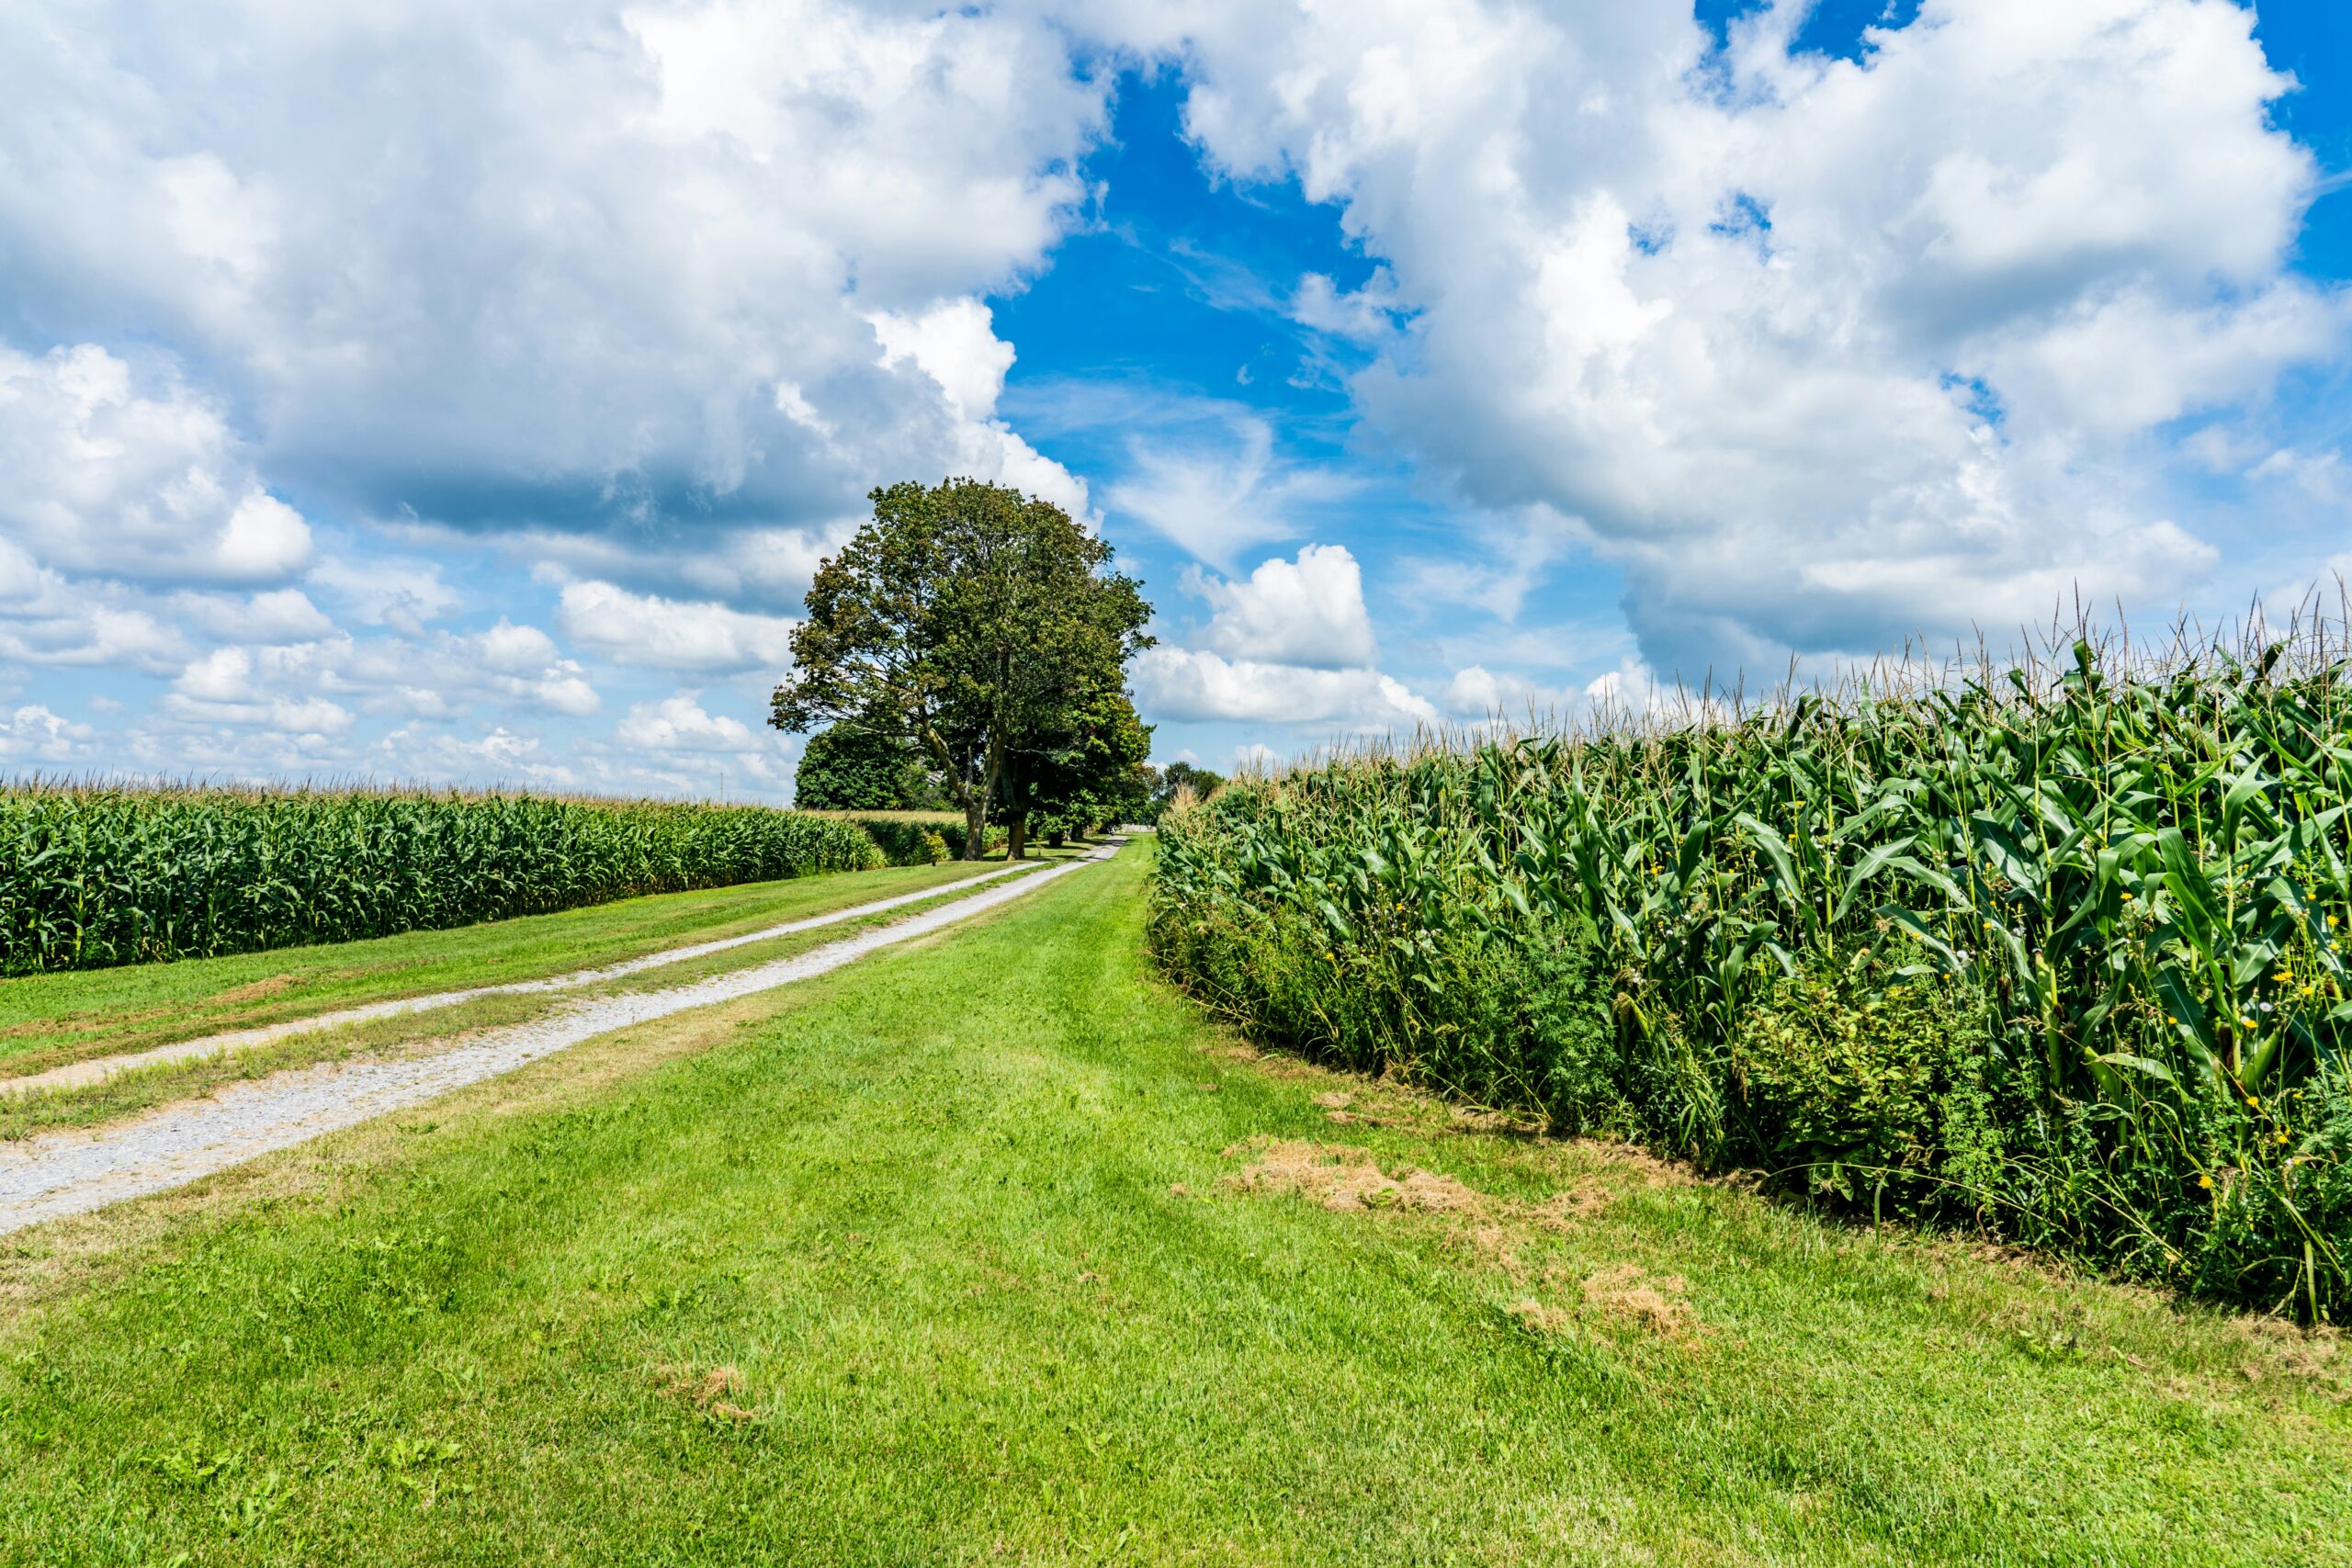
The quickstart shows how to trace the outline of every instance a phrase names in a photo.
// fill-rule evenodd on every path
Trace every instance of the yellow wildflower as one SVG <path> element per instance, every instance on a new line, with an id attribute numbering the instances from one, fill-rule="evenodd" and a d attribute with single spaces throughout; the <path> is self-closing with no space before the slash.
<path id="1" fill-rule="evenodd" d="M 2213 1186 L 2211 1178 L 2207 1176 L 2199 1176 L 2198 1184 L 2200 1188 L 2209 1190 Z"/>

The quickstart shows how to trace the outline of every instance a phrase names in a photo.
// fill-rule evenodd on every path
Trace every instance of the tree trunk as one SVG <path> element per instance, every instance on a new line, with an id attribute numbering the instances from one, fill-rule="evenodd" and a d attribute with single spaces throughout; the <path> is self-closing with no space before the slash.
<path id="1" fill-rule="evenodd" d="M 1026 840 L 1027 812 L 1015 809 L 1009 812 L 1007 818 L 1009 861 L 1018 861 L 1023 858 Z"/>
<path id="2" fill-rule="evenodd" d="M 1001 740 L 991 735 L 980 785 L 967 794 L 965 805 L 968 835 L 963 859 L 976 861 L 983 858 L 985 848 L 985 831 L 988 822 L 988 808 L 994 796 L 1005 759 Z"/>
<path id="3" fill-rule="evenodd" d="M 967 833 L 962 860 L 980 860 L 984 846 L 989 789 L 993 786 L 995 754 L 991 751 L 987 786 L 975 791 L 935 728 L 926 721 L 916 724 L 916 737 L 932 758 L 966 817 Z"/>

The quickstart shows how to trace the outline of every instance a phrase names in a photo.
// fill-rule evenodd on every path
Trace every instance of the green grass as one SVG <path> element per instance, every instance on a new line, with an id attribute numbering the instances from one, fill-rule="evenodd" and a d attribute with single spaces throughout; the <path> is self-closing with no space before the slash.
<path id="1" fill-rule="evenodd" d="M 74 1061 L 409 996 L 547 976 L 609 964 L 964 879 L 987 865 L 951 864 L 860 872 L 636 898 L 562 912 L 373 940 L 207 959 L 0 980 L 0 1068 L 20 1075 Z"/>
<path id="2" fill-rule="evenodd" d="M 2352 1562 L 2351 1389 L 2335 1344 L 1902 1233 L 1844 1229 L 1614 1150 L 1488 1128 L 1434 1103 L 1280 1060 L 1251 1061 L 1148 973 L 1140 953 L 1142 847 L 977 922 L 797 987 L 604 1038 L 391 1123 L 377 1122 L 172 1195 L 0 1243 L 0 1560 L 74 1562 Z M 1349 1210 L 1228 1184 L 1265 1138 L 1349 1142 L 1466 1183 L 1470 1211 Z M 1334 1128 L 1317 1097 L 1345 1090 L 1354 1122 Z"/>
<path id="3" fill-rule="evenodd" d="M 802 916 L 891 895 L 935 888 L 933 896 L 876 914 L 769 939 L 555 993 L 491 996 L 429 1010 L 345 1023 L 220 1055 L 162 1061 L 124 1070 L 94 1084 L 10 1093 L 0 1079 L 0 1144 L 62 1128 L 93 1126 L 280 1071 L 352 1057 L 428 1050 L 458 1035 L 527 1021 L 569 1005 L 575 998 L 675 988 L 716 975 L 794 955 L 905 919 L 969 895 L 962 878 L 944 880 L 941 868 L 926 868 L 919 878 L 830 898 L 794 912 Z M 461 967 L 476 957 L 504 963 L 512 935 L 487 924 L 470 930 L 474 937 L 448 957 Z M 225 1003 L 215 1028 L 242 1028 L 266 1020 L 273 998 Z M 82 1057 L 108 1054 L 101 1038 L 75 1053 Z M 1046 852 L 1034 857 L 1042 861 L 1071 858 L 1080 852 Z M 476 984 L 460 967 L 449 987 Z M 351 952 L 379 944 L 353 943 L 321 953 Z M 547 918 L 567 921 L 587 911 Z"/>
<path id="4" fill-rule="evenodd" d="M 96 1127 L 173 1102 L 205 1096 L 228 1084 L 263 1078 L 277 1072 L 363 1055 L 387 1055 L 438 1045 L 467 1032 L 526 1022 L 556 1009 L 560 998 L 537 995 L 496 995 L 414 1015 L 401 1015 L 330 1027 L 218 1055 L 155 1062 L 118 1071 L 94 1084 L 0 1092 L 0 1146 L 58 1129 Z"/>

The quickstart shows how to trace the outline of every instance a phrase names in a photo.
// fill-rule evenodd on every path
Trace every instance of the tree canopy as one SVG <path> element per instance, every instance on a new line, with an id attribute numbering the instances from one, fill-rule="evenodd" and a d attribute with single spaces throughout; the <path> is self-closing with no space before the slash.
<path id="1" fill-rule="evenodd" d="M 796 669 L 775 691 L 771 722 L 794 732 L 843 720 L 922 752 L 967 819 L 967 855 L 978 855 L 992 811 L 1011 802 L 1017 830 L 1034 792 L 1028 781 L 1083 731 L 1088 710 L 1125 692 L 1125 662 L 1152 640 L 1141 631 L 1151 612 L 1133 580 L 1109 570 L 1114 551 L 1056 506 L 1007 487 L 957 478 L 933 487 L 909 481 L 873 491 L 874 516 L 840 552 L 821 564 L 807 599 L 808 615 L 791 637 Z"/>
<path id="2" fill-rule="evenodd" d="M 845 718 L 810 736 L 796 773 L 794 804 L 801 808 L 821 810 L 890 810 L 935 808 L 944 798 L 928 777 L 919 755 L 902 739 Z"/>

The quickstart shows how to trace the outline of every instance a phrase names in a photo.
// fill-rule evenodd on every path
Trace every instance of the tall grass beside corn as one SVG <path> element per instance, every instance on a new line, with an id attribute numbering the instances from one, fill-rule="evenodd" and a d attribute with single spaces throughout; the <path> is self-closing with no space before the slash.
<path id="1" fill-rule="evenodd" d="M 1858 1213 L 1963 1224 L 2209 1296 L 2339 1321 L 2352 1303 L 2352 1009 L 2345 948 L 2352 931 L 2352 684 L 2340 649 L 2317 634 L 2258 648 L 2178 645 L 2155 660 L 2078 641 L 2058 667 L 1976 668 L 1927 680 L 1871 681 L 1668 723 L 1373 750 L 1230 787 L 1163 823 L 1151 919 L 1155 951 L 1178 980 L 1265 1039 L 1484 1100 L 1543 1109 L 1563 1128 L 1626 1135 L 1716 1169 L 1744 1168 Z"/>
<path id="2" fill-rule="evenodd" d="M 886 857 L 857 824 L 760 807 L 512 795 L 321 789 L 277 792 L 194 787 L 125 788 L 33 783 L 0 792 L 0 973 L 11 975 L 231 953 L 373 937 L 564 909 L 623 897 L 880 866 Z"/>

